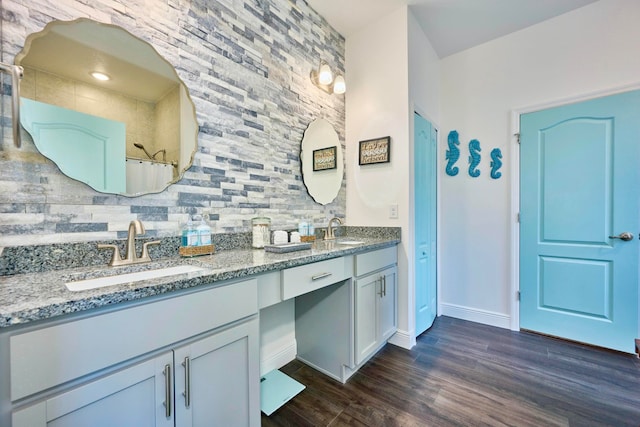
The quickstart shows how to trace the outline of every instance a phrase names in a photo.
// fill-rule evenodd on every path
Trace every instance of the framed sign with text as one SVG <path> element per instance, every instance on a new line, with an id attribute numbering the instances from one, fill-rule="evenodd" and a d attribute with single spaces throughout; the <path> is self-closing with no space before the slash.
<path id="1" fill-rule="evenodd" d="M 313 151 L 313 171 L 318 171 L 336 169 L 337 166 L 336 161 L 336 153 L 337 147 L 337 146 L 319 149 Z"/>
<path id="2" fill-rule="evenodd" d="M 359 165 L 364 165 L 390 162 L 390 136 L 362 141 L 359 142 Z"/>

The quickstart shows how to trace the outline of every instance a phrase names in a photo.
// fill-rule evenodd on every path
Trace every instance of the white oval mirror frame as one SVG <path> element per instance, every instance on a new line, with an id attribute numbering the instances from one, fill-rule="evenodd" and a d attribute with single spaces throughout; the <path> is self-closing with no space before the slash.
<path id="1" fill-rule="evenodd" d="M 332 202 L 337 196 L 341 188 L 343 179 L 344 166 L 342 145 L 339 140 L 338 135 L 331 124 L 327 121 L 323 119 L 316 119 L 310 123 L 304 134 L 301 145 L 301 151 L 300 155 L 302 166 L 302 174 L 304 183 L 307 188 L 309 195 L 318 203 L 324 205 Z M 314 151 L 326 149 L 330 149 L 336 147 L 335 154 L 335 168 L 330 169 L 314 170 Z"/>
<path id="2" fill-rule="evenodd" d="M 67 176 L 86 183 L 99 192 L 133 196 L 160 192 L 179 180 L 191 165 L 197 148 L 198 127 L 194 105 L 186 87 L 171 64 L 159 54 L 151 45 L 118 26 L 82 18 L 72 21 L 51 21 L 42 31 L 28 35 L 23 50 L 15 57 L 15 63 L 26 68 L 22 84 L 22 97 L 36 101 L 38 107 L 52 107 L 64 112 L 88 114 L 114 122 L 126 123 L 126 140 L 124 149 L 125 159 L 118 160 L 118 172 L 127 169 L 125 190 L 113 190 L 108 186 L 101 187 L 82 176 L 73 176 L 73 160 L 82 156 L 68 156 L 69 147 L 61 147 L 61 155 L 56 156 L 55 146 L 61 146 L 59 140 L 45 147 L 42 140 L 46 132 L 34 132 L 33 119 L 30 124 L 21 119 L 24 128 L 31 134 L 38 149 L 55 163 Z M 35 83 L 29 73 L 47 76 L 53 84 L 38 92 L 42 94 L 49 92 L 49 98 L 37 99 Z M 112 70 L 112 81 L 106 83 L 107 89 L 101 88 L 89 74 L 95 70 L 108 73 Z M 87 97 L 70 99 L 69 85 L 96 94 L 96 98 Z M 163 177 L 157 182 L 147 178 L 149 169 L 165 169 Z M 136 103 L 138 112 L 134 119 L 125 107 Z M 112 173 L 105 162 L 95 167 Z M 51 94 L 52 88 L 59 86 L 64 91 Z M 95 101 L 101 96 L 111 102 Z M 141 178 L 130 179 L 136 172 Z M 89 134 L 93 129 L 87 128 L 82 131 Z M 142 123 L 154 123 L 150 128 Z M 32 103 L 30 112 L 32 117 L 34 107 Z M 72 51 L 81 53 L 73 57 Z M 62 164 L 63 159 L 69 164 Z M 127 166 L 121 165 L 126 160 Z"/>

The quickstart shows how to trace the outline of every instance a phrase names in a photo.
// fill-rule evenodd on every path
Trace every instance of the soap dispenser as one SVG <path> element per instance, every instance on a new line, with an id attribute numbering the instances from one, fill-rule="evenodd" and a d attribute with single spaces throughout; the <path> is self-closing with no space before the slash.
<path id="1" fill-rule="evenodd" d="M 209 225 L 205 221 L 203 216 L 199 216 L 199 223 L 196 228 L 198 237 L 198 246 L 211 245 L 212 240 L 211 239 L 211 229 Z"/>
<path id="2" fill-rule="evenodd" d="M 185 247 L 196 246 L 198 242 L 198 231 L 196 225 L 193 221 L 190 215 L 187 222 L 184 226 L 182 232 L 182 246 Z"/>

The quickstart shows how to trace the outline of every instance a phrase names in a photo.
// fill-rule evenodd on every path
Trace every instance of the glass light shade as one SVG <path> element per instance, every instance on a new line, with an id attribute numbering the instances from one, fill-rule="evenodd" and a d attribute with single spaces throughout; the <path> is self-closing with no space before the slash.
<path id="1" fill-rule="evenodd" d="M 345 93 L 346 89 L 346 84 L 343 76 L 342 75 L 338 75 L 335 79 L 335 80 L 333 88 L 333 92 L 336 94 L 341 94 Z"/>
<path id="2" fill-rule="evenodd" d="M 318 81 L 320 84 L 327 85 L 331 84 L 331 83 L 333 79 L 332 73 L 330 67 L 326 64 L 322 64 L 319 70 L 318 77 Z"/>

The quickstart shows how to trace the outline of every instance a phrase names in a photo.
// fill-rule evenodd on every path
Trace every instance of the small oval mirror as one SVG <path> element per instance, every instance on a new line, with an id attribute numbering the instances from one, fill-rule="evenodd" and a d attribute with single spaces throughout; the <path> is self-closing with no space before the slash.
<path id="1" fill-rule="evenodd" d="M 54 162 L 66 176 L 86 183 L 97 191 L 128 196 L 135 196 L 162 191 L 181 178 L 184 172 L 191 166 L 196 149 L 198 128 L 194 105 L 185 86 L 174 69 L 152 46 L 119 27 L 82 18 L 72 21 L 51 21 L 42 31 L 28 36 L 23 51 L 16 56 L 15 63 L 24 67 L 24 75 L 21 85 L 21 124 L 32 137 L 39 151 Z"/>
<path id="2" fill-rule="evenodd" d="M 330 123 L 323 119 L 317 119 L 310 123 L 303 136 L 300 155 L 301 159 L 303 180 L 310 196 L 318 203 L 324 205 L 332 202 L 337 196 L 341 188 L 344 169 L 342 147 L 336 132 Z"/>

